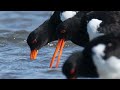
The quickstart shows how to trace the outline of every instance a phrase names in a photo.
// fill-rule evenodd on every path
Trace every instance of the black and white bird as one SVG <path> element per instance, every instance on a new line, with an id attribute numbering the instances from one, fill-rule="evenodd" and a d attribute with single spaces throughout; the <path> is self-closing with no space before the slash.
<path id="1" fill-rule="evenodd" d="M 66 20 L 58 25 L 56 32 L 57 31 L 58 38 L 61 39 L 70 40 L 74 43 L 80 46 L 86 46 L 87 42 L 88 42 L 98 36 L 106 34 L 113 32 L 114 33 L 119 32 L 120 30 L 115 29 L 120 25 L 120 11 L 79 11 L 75 16 L 71 18 Z"/>
<path id="2" fill-rule="evenodd" d="M 111 33 L 106 35 L 100 36 L 92 40 L 85 48 L 82 52 L 79 51 L 72 54 L 65 62 L 62 69 L 63 74 L 68 78 L 76 78 L 80 77 L 89 78 L 98 78 L 98 77 L 102 79 L 120 79 L 120 33 Z"/>
<path id="3" fill-rule="evenodd" d="M 63 42 L 64 45 L 65 41 L 70 40 L 75 44 L 79 45 L 80 46 L 85 47 L 89 41 L 90 41 L 95 38 L 99 36 L 104 35 L 111 33 L 116 33 L 120 32 L 119 28 L 120 24 L 120 11 L 80 11 L 73 17 L 68 19 L 61 23 L 57 26 L 57 35 L 59 40 L 58 41 L 58 45 L 57 43 L 56 49 L 56 51 L 58 46 L 59 48 L 59 43 L 60 41 Z M 61 50 L 62 52 L 62 49 Z M 53 57 L 54 59 L 54 56 Z"/>

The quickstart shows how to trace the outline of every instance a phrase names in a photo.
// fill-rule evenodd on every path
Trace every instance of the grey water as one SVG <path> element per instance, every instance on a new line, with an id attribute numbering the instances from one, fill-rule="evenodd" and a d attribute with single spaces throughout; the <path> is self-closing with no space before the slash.
<path id="1" fill-rule="evenodd" d="M 51 70 L 49 67 L 49 64 L 55 49 L 56 41 L 50 43 L 39 50 L 39 53 L 36 60 L 32 61 L 30 59 L 30 50 L 26 42 L 27 36 L 28 38 L 29 33 L 39 26 L 46 20 L 50 17 L 51 13 L 51 11 L 0 11 L 0 79 L 63 79 L 67 78 L 62 74 L 62 66 L 65 61 L 71 53 L 77 50 L 82 50 L 82 48 L 76 45 L 71 42 L 70 41 L 66 42 L 65 48 L 64 48 L 60 63 L 58 68 L 54 68 L 54 66 Z"/>

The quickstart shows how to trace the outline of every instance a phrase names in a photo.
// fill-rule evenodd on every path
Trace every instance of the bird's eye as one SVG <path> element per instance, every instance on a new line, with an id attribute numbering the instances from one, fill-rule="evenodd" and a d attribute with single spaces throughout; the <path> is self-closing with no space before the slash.
<path id="1" fill-rule="evenodd" d="M 112 47 L 112 43 L 108 43 L 108 47 Z"/>
<path id="2" fill-rule="evenodd" d="M 67 31 L 65 30 L 61 30 L 60 33 L 65 33 Z"/>
<path id="3" fill-rule="evenodd" d="M 70 74 L 74 74 L 75 73 L 75 69 L 71 69 L 73 70 L 70 70 Z"/>
<path id="4" fill-rule="evenodd" d="M 38 42 L 37 41 L 35 38 L 32 42 L 33 44 Z"/>

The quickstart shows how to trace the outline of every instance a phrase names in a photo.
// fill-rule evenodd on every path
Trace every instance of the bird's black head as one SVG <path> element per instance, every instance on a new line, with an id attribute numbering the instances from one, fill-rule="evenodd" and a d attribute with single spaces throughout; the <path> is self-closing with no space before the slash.
<path id="1" fill-rule="evenodd" d="M 79 51 L 74 53 L 70 56 L 69 57 L 65 62 L 62 68 L 62 71 L 65 76 L 69 79 L 75 79 L 79 77 L 84 78 L 98 78 L 98 74 L 95 66 L 94 65 L 93 60 L 87 55 L 88 56 L 84 55 L 83 51 L 81 51 L 83 52 Z"/>
<path id="2" fill-rule="evenodd" d="M 66 20 L 59 24 L 56 31 L 58 38 L 59 39 L 70 40 L 74 43 L 80 46 L 81 46 L 85 47 L 88 43 L 90 41 L 88 32 L 87 31 L 87 19 L 86 21 L 87 17 L 86 18 L 87 14 L 91 13 L 93 11 L 81 11 L 79 12 L 73 17 Z"/>
<path id="3" fill-rule="evenodd" d="M 44 37 L 40 35 L 42 35 L 43 34 L 39 34 L 34 31 L 30 33 L 27 39 L 27 42 L 31 50 L 31 51 L 37 49 L 35 50 L 39 50 L 42 46 L 43 47 L 45 43 L 44 44 L 45 40 L 44 42 Z M 47 41 L 46 40 L 46 42 L 47 42 Z"/>
<path id="4" fill-rule="evenodd" d="M 71 24 L 72 26 L 71 20 L 73 19 L 69 18 L 71 19 L 68 19 L 58 25 L 57 30 L 56 30 L 58 38 L 61 39 L 70 40 L 71 38 L 71 28 L 72 30 L 71 26 L 72 28 Z"/>
<path id="5" fill-rule="evenodd" d="M 71 18 L 70 18 L 59 24 L 56 31 L 57 33 L 58 38 L 61 39 L 70 40 L 74 43 L 81 46 L 85 47 L 86 45 L 89 41 L 89 36 L 87 30 L 86 22 L 83 22 L 81 18 L 75 17 Z"/>
<path id="6" fill-rule="evenodd" d="M 62 70 L 63 74 L 69 79 L 76 79 L 79 75 L 79 69 L 78 71 L 79 67 L 79 59 L 82 59 L 82 55 L 81 57 L 82 53 L 80 52 L 76 52 L 74 53 L 68 57 L 68 58 L 63 65 Z"/>
<path id="7" fill-rule="evenodd" d="M 35 54 L 37 54 L 39 49 L 46 45 L 48 43 L 52 41 L 57 40 L 56 32 L 56 28 L 58 24 L 62 22 L 60 19 L 60 13 L 62 12 L 58 11 L 55 11 L 52 16 L 37 28 L 29 34 L 28 39 L 27 37 L 27 42 L 31 50 L 31 56 L 30 54 L 31 59 L 35 59 L 37 55 Z"/>

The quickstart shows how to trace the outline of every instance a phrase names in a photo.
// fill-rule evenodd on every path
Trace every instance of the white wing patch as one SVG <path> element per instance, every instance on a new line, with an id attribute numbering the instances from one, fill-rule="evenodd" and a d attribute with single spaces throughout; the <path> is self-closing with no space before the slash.
<path id="1" fill-rule="evenodd" d="M 66 11 L 62 13 L 61 16 L 61 20 L 64 21 L 69 18 L 70 18 L 74 17 L 77 13 L 77 11 Z"/>
<path id="2" fill-rule="evenodd" d="M 100 44 L 98 45 L 92 49 L 92 50 L 94 54 L 92 57 L 93 57 L 93 60 L 98 72 L 100 76 L 100 78 L 105 79 L 120 79 L 120 59 L 114 56 L 109 57 L 107 60 L 105 60 L 101 57 L 105 55 L 104 51 L 105 49 L 105 45 L 101 44 Z"/>
<path id="3" fill-rule="evenodd" d="M 93 47 L 92 51 L 93 51 L 94 54 L 101 56 L 105 56 L 105 55 L 104 51 L 106 46 L 103 44 L 98 44 L 97 46 Z"/>
<path id="4" fill-rule="evenodd" d="M 98 32 L 97 29 L 101 26 L 99 25 L 103 22 L 101 21 L 103 20 L 93 19 L 89 21 L 87 25 L 87 31 L 89 35 L 90 39 L 91 40 L 98 36 L 103 35 L 103 34 Z"/>

